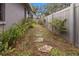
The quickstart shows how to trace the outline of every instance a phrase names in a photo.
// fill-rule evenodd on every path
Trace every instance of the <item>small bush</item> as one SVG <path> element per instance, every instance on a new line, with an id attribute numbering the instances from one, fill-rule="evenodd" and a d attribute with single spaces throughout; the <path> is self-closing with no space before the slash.
<path id="1" fill-rule="evenodd" d="M 62 51 L 57 48 L 54 48 L 48 53 L 52 56 L 60 56 L 64 54 L 61 52 Z"/>
<path id="2" fill-rule="evenodd" d="M 27 21 L 22 23 L 18 25 L 19 24 L 17 24 L 9 29 L 9 30 L 4 32 L 1 36 L 1 40 L 0 43 L 1 41 L 0 46 L 0 51 L 5 51 L 9 49 L 9 47 L 10 47 L 14 46 L 12 45 L 15 44 L 16 40 L 24 35 L 24 34 L 29 28 L 33 28 L 35 23 L 33 20 L 29 20 Z M 24 21 L 24 20 L 23 19 L 23 21 Z"/>
<path id="3" fill-rule="evenodd" d="M 65 54 L 67 56 L 79 56 L 79 52 L 78 51 L 68 50 L 70 51 L 66 51 Z"/>
<path id="4" fill-rule="evenodd" d="M 64 20 L 57 19 L 53 19 L 51 23 L 54 29 L 58 31 L 60 33 L 66 33 L 67 31 L 67 29 L 65 25 L 66 21 L 66 19 Z"/>
<path id="5" fill-rule="evenodd" d="M 41 19 L 40 21 L 39 19 L 38 24 L 43 25 L 43 21 Z"/>
<path id="6" fill-rule="evenodd" d="M 9 55 L 17 49 L 14 48 L 9 48 L 9 49 L 1 52 L 1 55 L 4 56 L 5 56 Z"/>
<path id="7" fill-rule="evenodd" d="M 22 52 L 17 52 L 17 55 L 20 56 L 25 56 L 23 55 L 27 56 L 31 56 L 33 54 L 32 51 L 28 51 L 30 50 Z"/>

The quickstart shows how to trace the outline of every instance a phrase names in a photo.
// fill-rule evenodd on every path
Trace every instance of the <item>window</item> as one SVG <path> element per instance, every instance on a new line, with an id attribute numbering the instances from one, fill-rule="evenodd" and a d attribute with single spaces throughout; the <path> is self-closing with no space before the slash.
<path id="1" fill-rule="evenodd" d="M 0 3 L 0 21 L 3 21 L 3 3 Z"/>

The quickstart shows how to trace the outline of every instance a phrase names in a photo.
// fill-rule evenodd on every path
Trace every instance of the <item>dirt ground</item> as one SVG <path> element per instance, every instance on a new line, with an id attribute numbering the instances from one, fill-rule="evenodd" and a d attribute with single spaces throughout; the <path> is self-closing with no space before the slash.
<path id="1" fill-rule="evenodd" d="M 9 55 L 20 55 L 24 56 L 28 55 L 35 56 L 49 56 L 51 55 L 47 52 L 42 52 L 38 50 L 38 48 L 44 45 L 48 45 L 53 47 L 51 48 L 56 48 L 60 49 L 63 53 L 67 53 L 67 55 L 70 55 L 77 52 L 77 56 L 79 52 L 79 49 L 74 47 L 72 44 L 65 42 L 63 38 L 57 35 L 56 35 L 53 33 L 49 31 L 43 26 L 37 24 L 36 26 L 35 24 L 35 27 L 31 29 L 28 30 L 28 32 L 26 32 L 25 36 L 18 41 L 17 41 L 15 49 L 16 50 Z M 35 42 L 36 38 L 37 40 L 38 38 L 42 38 L 42 40 L 38 42 Z"/>

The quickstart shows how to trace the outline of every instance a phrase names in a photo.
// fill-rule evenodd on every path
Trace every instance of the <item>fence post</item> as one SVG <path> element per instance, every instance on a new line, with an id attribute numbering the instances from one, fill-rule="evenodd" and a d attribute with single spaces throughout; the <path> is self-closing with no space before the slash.
<path id="1" fill-rule="evenodd" d="M 74 25 L 75 15 L 75 11 L 74 4 L 71 4 L 70 9 L 70 13 L 69 26 L 69 38 L 71 43 L 74 43 L 75 39 L 74 41 L 75 37 L 75 31 L 74 27 L 75 23 Z"/>
<path id="2" fill-rule="evenodd" d="M 74 40 L 74 45 L 79 48 L 79 12 L 78 14 L 79 10 L 79 4 L 75 4 L 75 10 L 74 8 L 75 12 L 74 17 L 75 17 L 74 22 L 74 37 L 75 35 Z"/>

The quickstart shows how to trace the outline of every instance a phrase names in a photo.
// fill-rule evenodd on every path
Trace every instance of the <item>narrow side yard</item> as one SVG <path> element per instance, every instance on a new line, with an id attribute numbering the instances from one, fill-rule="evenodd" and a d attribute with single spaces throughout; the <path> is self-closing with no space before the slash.
<path id="1" fill-rule="evenodd" d="M 54 34 L 53 33 L 48 31 L 45 27 L 42 26 L 37 24 L 36 26 L 35 24 L 35 27 L 31 29 L 28 30 L 28 32 L 26 32 L 26 35 L 18 41 L 16 43 L 16 47 L 15 47 L 13 52 L 7 54 L 10 55 L 14 55 L 27 56 L 25 55 L 34 56 L 49 56 L 53 55 L 54 56 L 59 55 L 57 56 L 62 55 L 79 55 L 79 49 L 76 48 L 70 44 L 66 42 L 65 42 L 63 38 Z"/>

